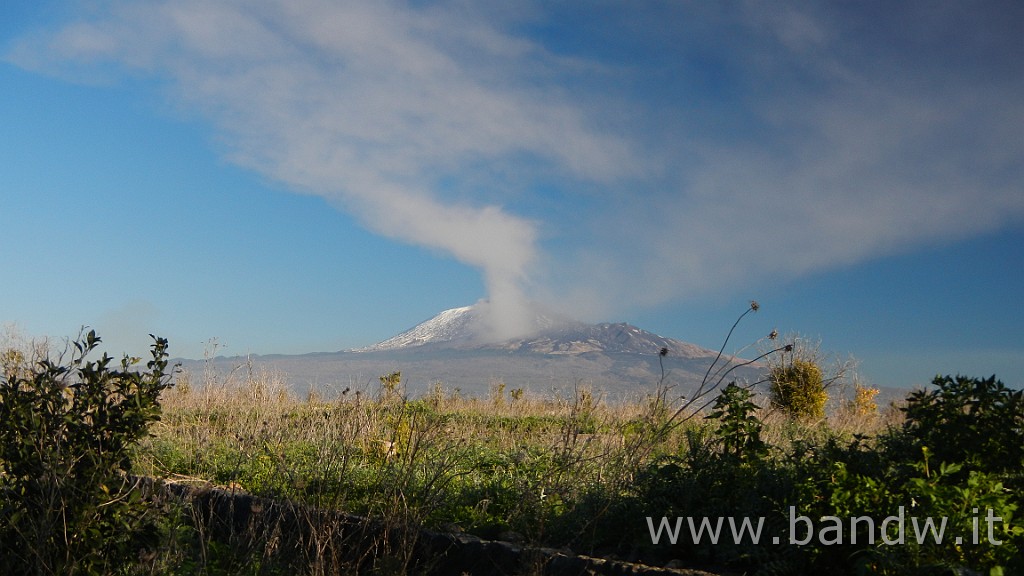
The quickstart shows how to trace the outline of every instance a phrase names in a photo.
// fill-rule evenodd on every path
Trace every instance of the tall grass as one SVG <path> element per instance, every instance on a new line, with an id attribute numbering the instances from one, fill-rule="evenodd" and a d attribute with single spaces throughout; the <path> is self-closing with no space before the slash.
<path id="1" fill-rule="evenodd" d="M 763 440 L 766 450 L 734 461 L 723 447 L 724 421 L 705 412 L 733 367 L 714 362 L 699 389 L 682 398 L 664 376 L 652 394 L 609 402 L 601 392 L 578 382 L 559 393 L 539 395 L 493 381 L 487 397 L 468 397 L 439 383 L 420 396 L 408 396 L 400 372 L 382 375 L 377 386 L 297 392 L 282 374 L 244 362 L 225 373 L 214 370 L 212 361 L 196 372 L 182 372 L 161 396 L 162 417 L 132 452 L 133 473 L 158 479 L 171 488 L 151 491 L 165 518 L 161 548 L 140 554 L 139 572 L 178 574 L 320 574 L 425 572 L 423 529 L 476 536 L 633 560 L 666 562 L 674 552 L 645 545 L 644 514 L 697 510 L 728 511 L 736 505 L 773 506 L 828 479 L 810 467 L 814 457 L 841 464 L 872 459 L 858 448 L 898 426 L 903 413 L 895 409 L 878 411 L 870 393 L 835 402 L 824 419 L 813 422 L 792 420 L 764 400 L 734 416 Z M 762 488 L 777 491 L 771 503 L 757 495 Z M 750 562 L 741 547 L 729 561 Z M 707 549 L 685 549 L 700 559 Z"/>
<path id="2" fill-rule="evenodd" d="M 426 528 L 573 550 L 590 554 L 622 553 L 626 544 L 613 528 L 625 519 L 624 501 L 639 473 L 665 457 L 683 457 L 697 438 L 708 438 L 712 425 L 695 412 L 681 421 L 663 383 L 656 393 L 626 402 L 608 402 L 601 392 L 579 383 L 556 395 L 543 396 L 493 383 L 488 398 L 468 397 L 437 384 L 423 396 L 409 398 L 399 380 L 382 377 L 378 387 L 297 393 L 281 374 L 244 364 L 225 374 L 210 370 L 179 374 L 177 385 L 162 396 L 163 417 L 139 448 L 135 464 L 140 473 L 195 487 L 208 487 L 374 518 L 404 529 L 367 563 L 391 566 L 398 574 L 411 565 L 417 529 Z M 309 573 L 324 573 L 323 553 L 283 549 L 264 536 L 254 552 L 251 541 L 235 552 L 233 564 L 255 569 L 259 558 L 278 558 L 282 564 Z M 167 544 L 177 554 L 208 558 L 218 551 L 193 530 L 190 545 Z M 773 440 L 790 442 L 800 434 L 783 418 L 763 409 Z M 876 421 L 838 412 L 845 428 L 862 430 Z M 187 526 L 199 522 L 194 510 Z"/>

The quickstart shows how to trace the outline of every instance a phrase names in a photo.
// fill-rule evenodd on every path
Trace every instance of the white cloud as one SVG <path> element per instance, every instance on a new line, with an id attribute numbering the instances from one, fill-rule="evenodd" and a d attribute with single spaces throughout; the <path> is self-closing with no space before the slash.
<path id="1" fill-rule="evenodd" d="M 874 45 L 863 53 L 859 47 L 839 43 L 851 31 L 829 29 L 843 24 L 840 18 L 811 20 L 812 13 L 780 21 L 778 15 L 755 21 L 757 27 L 773 22 L 781 29 L 752 28 L 741 52 L 731 53 L 731 63 L 742 71 L 750 133 L 701 136 L 678 132 L 690 156 L 677 155 L 676 185 L 665 183 L 666 190 L 638 198 L 633 206 L 616 206 L 617 232 L 611 240 L 579 248 L 583 255 L 564 271 L 586 300 L 615 305 L 625 302 L 651 306 L 693 295 L 733 288 L 742 294 L 762 283 L 791 279 L 801 275 L 913 249 L 932 243 L 951 242 L 1021 222 L 1024 213 L 1024 106 L 1019 98 L 1024 78 L 996 76 L 979 81 L 973 68 L 922 74 L 948 51 L 970 50 L 970 46 L 941 46 L 948 39 L 936 37 L 913 53 L 900 53 L 908 77 L 898 75 L 884 48 Z M 613 254 L 615 274 L 594 265 L 604 254 Z M 1020 58 L 1019 43 L 1016 53 L 993 52 L 992 59 Z M 868 37 L 867 42 L 894 40 Z M 613 218 L 601 224 L 608 231 Z M 985 65 L 998 71 L 999 63 Z"/>
<path id="2" fill-rule="evenodd" d="M 543 48 L 461 15 L 435 9 L 417 9 L 391 2 L 338 3 L 315 0 L 252 3 L 227 1 L 116 3 L 97 21 L 72 23 L 40 46 L 37 39 L 15 51 L 15 58 L 46 53 L 58 63 L 105 58 L 174 78 L 177 97 L 202 111 L 219 127 L 236 161 L 303 190 L 330 198 L 358 215 L 376 232 L 445 251 L 483 271 L 495 305 L 523 300 L 519 292 L 537 251 L 535 224 L 496 205 L 445 201 L 437 180 L 513 156 L 523 156 L 551 164 L 576 177 L 602 180 L 622 171 L 614 160 L 630 154 L 627 146 L 590 128 L 570 101 L 542 81 L 535 83 L 527 64 Z M 22 60 L 26 65 L 41 65 L 36 57 Z"/>
<path id="3" fill-rule="evenodd" d="M 1024 214 L 1021 77 L 1003 62 L 1024 56 L 1010 25 L 980 37 L 991 18 L 939 10 L 925 18 L 903 7 L 891 18 L 795 5 L 765 7 L 750 3 L 739 10 L 701 8 L 648 21 L 636 13 L 611 36 L 590 38 L 592 47 L 619 42 L 636 50 L 637 69 L 603 62 L 594 52 L 549 48 L 542 37 L 524 34 L 531 24 L 552 25 L 541 8 L 471 8 L 452 2 L 417 8 L 401 2 L 260 1 L 112 2 L 105 11 L 46 35 L 27 36 L 10 57 L 26 66 L 60 70 L 106 59 L 172 78 L 175 97 L 216 124 L 233 160 L 302 191 L 327 197 L 380 234 L 438 249 L 482 270 L 493 298 L 515 308 L 532 282 L 551 298 L 593 313 L 660 303 L 752 282 L 781 279 L 1018 223 Z M 703 91 L 696 73 L 663 87 L 637 76 L 679 60 L 699 69 L 705 53 L 716 57 L 705 82 L 721 82 L 721 105 Z M 524 201 L 555 206 L 558 221 L 518 215 L 504 206 Z M 563 195 L 540 198 L 527 183 L 544 180 Z M 643 91 L 663 89 L 681 97 L 648 99 Z M 654 53 L 662 64 L 643 64 Z"/>

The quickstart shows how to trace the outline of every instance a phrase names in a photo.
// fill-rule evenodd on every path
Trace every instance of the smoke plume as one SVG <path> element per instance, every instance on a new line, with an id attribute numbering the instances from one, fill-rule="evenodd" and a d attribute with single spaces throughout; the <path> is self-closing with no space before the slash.
<path id="1" fill-rule="evenodd" d="M 214 125 L 229 159 L 305 193 L 323 196 L 377 233 L 444 253 L 480 270 L 487 288 L 488 314 L 495 337 L 510 337 L 530 327 L 526 302 L 540 296 L 569 314 L 604 315 L 733 288 L 748 294 L 749 284 L 769 282 L 991 230 L 1024 218 L 1024 146 L 1019 6 L 1009 2 L 1000 10 L 884 4 L 821 8 L 800 3 L 756 4 L 669 3 L 640 9 L 624 2 L 583 11 L 523 3 L 472 6 L 459 1 L 430 3 L 314 0 L 132 0 L 101 3 L 61 27 L 20 39 L 6 58 L 25 67 L 88 80 L 139 70 L 167 83 L 172 103 Z"/>

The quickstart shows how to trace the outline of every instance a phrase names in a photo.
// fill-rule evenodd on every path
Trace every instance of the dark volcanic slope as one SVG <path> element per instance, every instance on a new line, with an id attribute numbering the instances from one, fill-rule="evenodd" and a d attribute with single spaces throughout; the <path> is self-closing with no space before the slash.
<path id="1" fill-rule="evenodd" d="M 504 349 L 541 354 L 577 354 L 591 352 L 599 352 L 607 354 L 627 354 L 656 355 L 664 347 L 673 357 L 692 358 L 701 358 L 715 354 L 709 350 L 677 340 L 659 336 L 625 323 L 610 324 L 606 323 L 594 325 L 577 323 L 568 327 L 552 329 L 527 338 L 510 341 L 500 346 Z"/>

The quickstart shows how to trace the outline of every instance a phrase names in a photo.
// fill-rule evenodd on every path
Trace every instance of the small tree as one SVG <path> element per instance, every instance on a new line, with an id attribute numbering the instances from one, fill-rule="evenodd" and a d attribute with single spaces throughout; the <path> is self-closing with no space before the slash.
<path id="1" fill-rule="evenodd" d="M 50 347 L 47 339 L 33 339 L 25 337 L 15 324 L 5 324 L 0 331 L 0 378 L 6 379 L 13 375 L 26 373 L 41 360 L 45 358 Z"/>
<path id="2" fill-rule="evenodd" d="M 878 406 L 876 398 L 880 392 L 879 388 L 867 386 L 857 383 L 854 388 L 854 396 L 850 407 L 852 412 L 856 415 L 862 417 L 871 417 L 878 415 Z"/>
<path id="3" fill-rule="evenodd" d="M 712 411 L 706 418 L 718 420 L 719 424 L 715 434 L 721 443 L 723 456 L 744 464 L 755 464 L 761 462 L 768 453 L 768 445 L 760 438 L 763 426 L 756 414 L 757 406 L 753 401 L 753 393 L 733 382 L 728 385 L 717 398 Z"/>
<path id="4" fill-rule="evenodd" d="M 793 418 L 811 420 L 818 420 L 824 417 L 824 408 L 828 397 L 821 368 L 812 360 L 798 358 L 779 366 L 772 368 L 770 373 L 771 395 L 771 404 Z"/>
<path id="5" fill-rule="evenodd" d="M 766 356 L 768 372 L 766 379 L 770 385 L 770 399 L 772 406 L 792 418 L 804 420 L 821 420 L 825 414 L 825 406 L 828 400 L 828 389 L 838 382 L 844 381 L 853 371 L 855 365 L 852 359 L 845 360 L 821 353 L 820 341 L 810 340 L 791 333 L 782 340 L 790 343 L 777 350 L 782 353 Z M 778 336 L 774 330 L 771 339 Z"/>
<path id="6" fill-rule="evenodd" d="M 56 361 L 47 358 L 22 370 L 8 370 L 0 384 L 0 563 L 5 572 L 15 574 L 112 574 L 130 565 L 157 535 L 154 514 L 143 500 L 139 482 L 131 477 L 131 450 L 160 416 L 159 394 L 171 385 L 167 367 L 167 340 L 153 337 L 152 359 L 142 371 L 133 366 L 138 361 L 125 357 L 119 369 L 111 368 L 108 355 L 95 362 L 84 359 L 101 342 L 93 330 L 75 342 L 68 361 L 62 356 Z"/>

